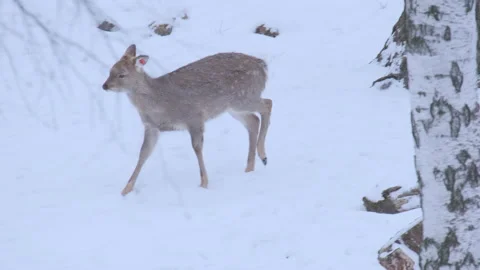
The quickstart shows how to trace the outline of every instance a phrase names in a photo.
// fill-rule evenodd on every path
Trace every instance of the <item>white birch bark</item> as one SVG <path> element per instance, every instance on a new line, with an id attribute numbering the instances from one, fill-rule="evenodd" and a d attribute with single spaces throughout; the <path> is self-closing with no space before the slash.
<path id="1" fill-rule="evenodd" d="M 412 110 L 412 131 L 415 143 L 415 163 L 421 190 L 421 204 L 423 211 L 423 242 L 420 258 L 420 269 L 480 269 L 480 195 L 478 166 L 480 166 L 480 122 L 476 88 L 476 47 L 477 37 L 475 15 L 476 0 L 406 0 L 407 24 L 409 33 L 407 51 Z"/>

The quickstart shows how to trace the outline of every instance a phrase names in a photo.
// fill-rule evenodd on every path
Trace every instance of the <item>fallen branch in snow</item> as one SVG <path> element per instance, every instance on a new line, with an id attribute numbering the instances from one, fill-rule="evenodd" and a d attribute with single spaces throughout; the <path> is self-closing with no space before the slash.
<path id="1" fill-rule="evenodd" d="M 399 213 L 415 209 L 420 207 L 419 199 L 420 191 L 417 187 L 400 193 L 396 193 L 403 187 L 397 186 L 386 189 L 382 193 L 382 197 L 385 199 L 375 202 L 370 200 L 366 197 L 362 198 L 366 210 L 371 212 L 393 214 Z"/>
<path id="2" fill-rule="evenodd" d="M 404 230 L 400 231 L 385 244 L 378 252 L 378 259 L 380 264 L 387 270 L 411 270 L 418 269 L 418 260 L 423 238 L 422 218 L 420 217 L 415 220 L 407 227 Z"/>

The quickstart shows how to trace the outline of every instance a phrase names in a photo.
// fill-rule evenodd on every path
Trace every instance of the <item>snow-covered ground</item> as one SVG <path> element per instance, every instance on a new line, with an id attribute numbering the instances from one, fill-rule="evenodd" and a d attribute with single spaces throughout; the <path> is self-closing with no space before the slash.
<path id="1" fill-rule="evenodd" d="M 393 87 L 386 91 L 370 88 L 370 83 L 386 71 L 369 63 L 383 45 L 402 9 L 402 1 L 390 0 L 366 1 L 318 1 L 314 0 L 282 1 L 230 0 L 97 1 L 90 9 L 64 1 L 23 0 L 24 6 L 57 33 L 56 39 L 71 42 L 54 49 L 38 27 L 28 26 L 28 16 L 20 16 L 13 1 L 1 1 L 0 16 L 8 25 L 3 31 L 0 53 L 0 67 L 3 83 L 0 93 L 1 163 L 2 173 L 0 195 L 0 270 L 165 269 L 316 269 L 381 269 L 376 259 L 378 249 L 393 235 L 421 214 L 418 210 L 396 215 L 380 215 L 364 211 L 361 198 L 367 196 L 376 199 L 382 190 L 393 185 L 415 185 L 408 91 Z M 109 68 L 132 42 L 136 44 L 138 52 L 151 56 L 145 70 L 152 75 L 159 75 L 216 52 L 237 51 L 265 58 L 269 65 L 269 80 L 264 96 L 274 100 L 272 118 L 266 144 L 269 163 L 265 168 L 257 158 L 256 172 L 245 174 L 248 139 L 245 129 L 227 114 L 207 123 L 204 154 L 211 184 L 208 190 L 199 188 L 198 166 L 187 132 L 162 133 L 156 149 L 141 173 L 135 191 L 123 198 L 120 193 L 136 163 L 143 132 L 138 115 L 125 96 L 103 91 L 101 85 L 107 77 Z M 169 22 L 176 16 L 172 36 L 149 36 L 148 25 L 151 21 Z M 106 15 L 121 26 L 121 32 L 107 33 L 95 28 L 95 19 L 102 20 Z M 261 22 L 279 29 L 280 35 L 275 39 L 251 33 Z M 83 49 L 91 52 L 95 57 L 85 57 Z M 182 12 L 187 12 L 189 20 L 181 20 Z"/>

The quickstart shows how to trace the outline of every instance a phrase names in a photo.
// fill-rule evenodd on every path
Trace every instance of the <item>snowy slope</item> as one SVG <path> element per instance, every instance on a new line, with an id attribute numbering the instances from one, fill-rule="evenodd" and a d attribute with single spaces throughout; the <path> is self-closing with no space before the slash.
<path id="1" fill-rule="evenodd" d="M 419 210 L 393 216 L 363 212 L 361 197 L 378 195 L 380 191 L 393 185 L 413 185 L 415 181 L 412 143 L 409 122 L 409 99 L 407 90 L 392 88 L 384 92 L 368 86 L 385 71 L 369 63 L 382 46 L 402 9 L 402 1 L 326 1 L 304 0 L 286 2 L 231 0 L 99 1 L 89 9 L 62 1 L 30 1 L 22 1 L 63 39 L 77 44 L 53 49 L 37 27 L 27 28 L 38 37 L 33 43 L 15 4 L 0 2 L 1 17 L 9 20 L 10 35 L 2 41 L 0 68 L 5 86 L 0 92 L 0 115 L 3 187 L 0 191 L 0 270 L 29 269 L 223 269 L 381 269 L 376 260 L 377 250 L 396 232 L 420 215 Z M 220 51 L 239 51 L 267 59 L 270 72 L 265 96 L 274 100 L 271 125 L 267 139 L 268 166 L 264 167 L 258 159 L 256 172 L 245 174 L 248 134 L 238 122 L 225 115 L 207 123 L 204 153 L 211 184 L 208 190 L 199 188 L 198 166 L 186 132 L 162 133 L 156 150 L 141 172 L 135 191 L 123 198 L 120 193 L 135 165 L 143 133 L 138 115 L 125 96 L 105 92 L 100 88 L 108 73 L 108 69 L 131 42 L 137 44 L 138 53 L 151 55 L 145 71 L 157 76 L 200 58 Z M 152 21 L 167 22 L 186 11 L 190 20 L 175 20 L 173 34 L 167 37 L 149 36 L 147 25 Z M 94 25 L 106 16 L 116 21 L 123 30 L 113 33 L 100 32 Z M 251 33 L 260 22 L 280 29 L 280 36 L 274 39 Z M 90 51 L 95 57 L 86 57 L 82 49 Z"/>

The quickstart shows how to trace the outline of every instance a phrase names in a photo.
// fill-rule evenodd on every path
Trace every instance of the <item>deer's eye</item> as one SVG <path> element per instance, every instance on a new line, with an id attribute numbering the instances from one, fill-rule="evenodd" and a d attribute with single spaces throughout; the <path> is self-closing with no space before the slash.
<path id="1" fill-rule="evenodd" d="M 120 78 L 124 78 L 126 76 L 123 74 L 119 74 L 118 77 Z"/>

